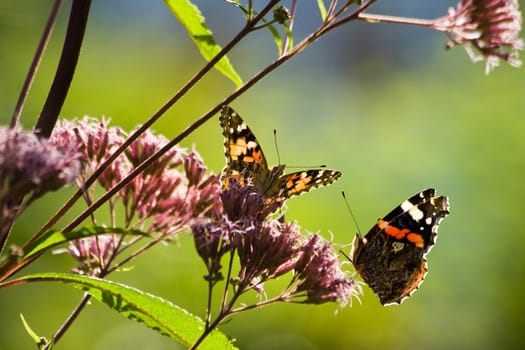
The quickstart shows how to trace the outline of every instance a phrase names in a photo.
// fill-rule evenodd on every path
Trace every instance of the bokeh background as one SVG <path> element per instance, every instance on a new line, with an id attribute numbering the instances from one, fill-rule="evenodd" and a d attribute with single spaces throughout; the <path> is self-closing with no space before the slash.
<path id="1" fill-rule="evenodd" d="M 342 245 L 350 243 L 356 230 L 339 191 L 345 190 L 363 232 L 400 202 L 421 189 L 431 187 L 450 197 L 451 215 L 442 223 L 437 244 L 429 256 L 430 272 L 420 290 L 400 306 L 382 307 L 367 286 L 361 301 L 336 313 L 336 305 L 308 306 L 281 304 L 237 315 L 221 327 L 243 349 L 517 349 L 525 347 L 525 226 L 525 72 L 504 65 L 485 77 L 483 63 L 472 64 L 462 48 L 444 51 L 445 36 L 425 29 L 384 24 L 353 23 L 331 33 L 265 79 L 232 104 L 254 129 L 272 165 L 278 162 L 272 131 L 276 129 L 281 162 L 296 167 L 324 165 L 343 171 L 344 177 L 336 184 L 289 201 L 287 218 Z M 188 37 L 162 1 L 94 1 L 79 66 L 61 116 L 68 119 L 85 115 L 111 117 L 113 124 L 129 130 L 146 119 L 204 63 Z M 202 317 L 205 306 L 204 270 L 189 235 L 184 233 L 179 246 L 160 246 L 135 262 L 133 271 L 111 275 L 113 279 L 162 296 Z M 51 5 L 51 0 L 0 1 L 0 123 L 7 124 Z M 34 348 L 18 317 L 21 312 L 40 335 L 50 336 L 78 302 L 81 292 L 59 284 L 43 283 L 0 290 L 0 350 Z M 58 345 L 56 349 L 178 349 L 178 344 L 109 310 L 105 305 L 91 304 Z M 231 83 L 214 71 L 153 127 L 170 138 L 234 90 Z M 21 124 L 31 129 L 47 94 L 61 47 L 70 2 L 66 2 L 27 103 Z M 229 56 L 238 71 L 245 80 L 273 60 L 276 51 L 268 31 L 261 31 L 241 43 Z M 218 173 L 224 164 L 221 130 L 215 117 L 184 141 L 184 146 L 198 148 L 210 170 Z M 196 0 L 220 43 L 225 44 L 243 24 L 238 10 L 222 1 Z M 71 190 L 48 195 L 32 206 L 18 223 L 11 243 L 23 243 L 60 205 Z M 370 12 L 427 18 L 439 17 L 455 2 L 408 0 L 400 2 L 381 2 Z M 315 1 L 301 1 L 296 28 L 298 38 L 307 33 L 319 20 Z M 74 262 L 66 255 L 49 255 L 26 271 L 69 271 Z"/>

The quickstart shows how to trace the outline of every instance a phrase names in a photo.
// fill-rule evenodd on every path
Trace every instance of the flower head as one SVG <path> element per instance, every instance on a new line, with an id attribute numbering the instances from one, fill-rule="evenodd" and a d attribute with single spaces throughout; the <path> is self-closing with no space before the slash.
<path id="1" fill-rule="evenodd" d="M 343 305 L 348 304 L 353 296 L 357 296 L 360 292 L 359 286 L 355 280 L 347 277 L 340 267 L 337 255 L 330 244 L 325 242 L 320 236 L 314 235 L 309 238 L 300 232 L 299 227 L 295 224 L 284 222 L 283 218 L 274 218 L 266 216 L 274 210 L 267 208 L 265 197 L 249 186 L 241 186 L 233 180 L 229 187 L 221 192 L 221 196 L 224 212 L 221 216 L 192 226 L 197 251 L 205 263 L 208 270 L 207 280 L 217 281 L 222 278 L 221 267 L 221 258 L 227 254 L 236 255 L 240 265 L 235 287 L 240 295 L 250 289 L 262 294 L 264 284 L 289 272 L 293 272 L 291 282 L 275 300 L 321 304 L 325 302 L 336 301 Z"/>
<path id="2" fill-rule="evenodd" d="M 294 265 L 289 263 L 298 259 L 298 250 L 302 238 L 295 225 L 286 224 L 274 219 L 266 220 L 273 209 L 268 209 L 265 197 L 250 186 L 242 186 L 232 179 L 228 188 L 223 190 L 220 195 L 222 206 L 216 216 L 210 220 L 193 225 L 192 228 L 197 251 L 206 264 L 210 276 L 216 275 L 214 268 L 221 266 L 220 261 L 226 253 L 237 254 L 240 264 L 240 269 L 238 279 L 239 288 L 254 289 L 261 290 L 261 286 L 264 281 L 274 278 L 292 269 Z"/>
<path id="3" fill-rule="evenodd" d="M 262 222 L 268 215 L 277 209 L 276 205 L 280 206 L 282 202 L 274 202 L 268 206 L 266 198 L 250 184 L 240 185 L 235 179 L 231 179 L 228 188 L 223 190 L 221 193 L 221 200 L 224 211 L 224 213 L 230 221 L 239 221 L 243 220 L 254 221 L 258 221 Z"/>
<path id="4" fill-rule="evenodd" d="M 129 227 L 136 221 L 143 223 L 148 219 L 148 227 L 140 226 L 144 230 L 150 232 L 159 232 L 164 236 L 169 236 L 188 228 L 192 221 L 213 214 L 220 205 L 217 175 L 208 175 L 202 160 L 196 151 L 189 151 L 176 146 L 171 148 L 153 162 L 119 191 L 112 200 L 115 204 L 119 199 L 125 209 L 125 226 Z M 125 142 L 127 134 L 119 128 L 110 126 L 107 120 L 99 121 L 89 116 L 77 121 L 63 121 L 58 124 L 52 136 L 54 143 L 74 145 L 83 152 L 88 161 L 88 168 L 92 173 L 104 162 Z M 137 166 L 162 149 L 169 141 L 161 135 L 156 135 L 147 129 L 123 153 L 119 155 L 97 179 L 104 189 L 108 190 L 127 176 Z M 84 184 L 80 181 L 79 186 Z"/>
<path id="5" fill-rule="evenodd" d="M 524 43 L 518 36 L 521 30 L 522 19 L 517 0 L 461 0 L 456 9 L 450 8 L 448 15 L 436 21 L 434 27 L 448 33 L 450 40 L 447 46 L 462 45 L 474 62 L 485 60 L 487 74 L 503 60 L 515 67 L 522 65 L 518 57 L 518 51 L 524 49 Z"/>
<path id="6" fill-rule="evenodd" d="M 67 121 L 69 120 L 62 120 L 58 122 L 50 138 L 50 142 L 59 147 L 76 147 L 84 156 L 87 161 L 87 171 L 93 172 L 124 142 L 126 135 L 122 129 L 114 127 L 109 127 L 109 121 L 105 119 L 101 121 L 94 118 L 86 116 L 79 120 Z M 108 184 L 106 189 L 112 186 Z M 113 168 L 117 167 L 116 164 Z"/>
<path id="7" fill-rule="evenodd" d="M 39 196 L 46 192 L 56 190 L 74 181 L 81 169 L 84 156 L 72 145 L 56 145 L 44 139 L 38 138 L 35 134 L 17 129 L 0 128 L 0 183 L 2 187 L 3 199 L 9 190 L 13 196 L 16 191 L 15 197 L 19 198 L 31 192 L 35 196 Z"/>
<path id="8" fill-rule="evenodd" d="M 73 272 L 82 275 L 99 276 L 102 271 L 109 266 L 110 258 L 114 254 L 117 244 L 117 237 L 113 235 L 100 235 L 72 241 L 67 250 L 74 259 L 79 263 L 78 266 L 73 269 Z"/>
<path id="9" fill-rule="evenodd" d="M 35 134 L 17 129 L 10 129 L 2 127 L 0 133 L 0 251 L 12 224 L 21 211 L 33 200 L 50 191 L 54 191 L 74 181 L 82 169 L 84 157 L 72 144 L 57 145 L 44 139 L 38 138 Z"/>
<path id="10" fill-rule="evenodd" d="M 147 167 L 127 182 L 110 200 L 109 208 L 111 217 L 116 217 L 117 210 L 123 210 L 123 228 L 134 228 L 150 234 L 155 243 L 161 241 L 168 240 L 197 222 L 205 222 L 204 218 L 215 217 L 222 209 L 219 197 L 220 186 L 217 175 L 208 174 L 205 165 L 196 151 L 190 151 L 177 146 L 165 150 L 168 140 L 147 130 L 135 139 L 125 151 L 113 159 L 114 152 L 124 144 L 128 135 L 118 127 L 110 127 L 108 121 L 85 117 L 78 121 L 63 121 L 58 124 L 52 136 L 52 141 L 58 145 L 70 145 L 84 153 L 87 163 L 87 170 L 79 180 L 78 185 L 83 187 L 87 178 L 111 157 L 112 161 L 97 179 L 97 184 L 108 190 L 127 177 L 139 165 L 146 161 L 150 162 Z M 75 272 L 95 275 L 103 271 L 112 269 L 104 265 L 108 259 L 109 254 L 120 254 L 115 250 L 124 245 L 115 246 L 114 242 L 123 237 L 115 234 L 77 241 L 70 244 L 69 252 L 80 263 Z M 141 239 L 125 237 L 122 241 L 126 248 Z M 87 200 L 91 201 L 94 192 L 91 188 L 84 193 Z M 151 163 L 149 159 L 160 151 L 164 152 Z"/>
<path id="11" fill-rule="evenodd" d="M 305 302 L 316 304 L 332 301 L 337 302 L 343 307 L 351 302 L 352 297 L 358 297 L 361 292 L 361 288 L 358 282 L 354 279 L 348 276 L 341 269 L 337 254 L 335 253 L 331 244 L 318 235 L 312 235 L 310 239 L 301 249 L 301 257 L 297 263 L 295 269 L 299 283 L 296 288 L 297 293 L 305 292 L 306 296 Z"/>
<path id="12" fill-rule="evenodd" d="M 235 234 L 232 239 L 232 244 L 235 248 L 240 261 L 241 271 L 239 277 L 239 284 L 244 284 L 248 286 L 255 286 L 268 280 L 274 279 L 287 272 L 291 271 L 299 257 L 299 251 L 303 238 L 296 225 L 282 223 L 276 220 L 271 220 L 260 223 L 253 223 Z"/>

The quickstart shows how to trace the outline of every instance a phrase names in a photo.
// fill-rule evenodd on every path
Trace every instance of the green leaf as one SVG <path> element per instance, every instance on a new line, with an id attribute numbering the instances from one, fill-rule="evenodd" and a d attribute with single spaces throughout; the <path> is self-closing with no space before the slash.
<path id="1" fill-rule="evenodd" d="M 268 25 L 268 29 L 269 29 L 271 33 L 278 50 L 278 54 L 281 55 L 283 54 L 283 49 L 282 40 L 280 35 L 277 29 L 272 25 Z"/>
<path id="2" fill-rule="evenodd" d="M 98 278 L 60 273 L 39 273 L 20 278 L 19 281 L 35 282 L 40 281 L 60 281 L 86 292 L 95 299 L 130 319 L 140 322 L 162 334 L 166 335 L 184 346 L 188 347 L 194 344 L 203 332 L 205 325 L 201 319 L 185 310 L 170 302 L 157 296 L 147 293 L 126 285 Z M 199 346 L 199 350 L 214 349 L 237 349 L 224 333 L 214 329 Z"/>
<path id="3" fill-rule="evenodd" d="M 325 20 L 327 16 L 327 11 L 324 2 L 324 0 L 318 0 L 318 8 L 319 6 L 321 16 L 323 21 Z"/>
<path id="4" fill-rule="evenodd" d="M 23 315 L 24 314 L 20 314 L 20 317 L 22 321 L 24 327 L 29 336 L 32 338 L 36 345 L 40 348 L 47 343 L 47 340 L 43 337 L 38 336 L 34 330 L 30 327 Z"/>
<path id="5" fill-rule="evenodd" d="M 290 27 L 287 23 L 286 25 L 284 25 L 285 30 L 288 42 L 288 50 L 290 50 L 292 49 L 294 44 L 293 41 L 293 35 L 291 29 L 290 31 Z"/>
<path id="6" fill-rule="evenodd" d="M 201 54 L 208 62 L 221 51 L 221 47 L 216 43 L 211 30 L 206 26 L 204 18 L 199 9 L 188 0 L 164 0 L 169 8 L 186 30 L 200 51 Z M 226 56 L 224 56 L 216 63 L 215 68 L 221 73 L 228 78 L 239 88 L 242 84 L 242 80 L 235 70 Z"/>
<path id="7" fill-rule="evenodd" d="M 33 255 L 49 248 L 66 242 L 71 240 L 104 234 L 119 234 L 142 235 L 148 235 L 142 231 L 112 227 L 92 226 L 87 226 L 77 230 L 64 233 L 57 230 L 51 230 L 47 231 L 27 248 L 21 259 L 26 259 Z"/>

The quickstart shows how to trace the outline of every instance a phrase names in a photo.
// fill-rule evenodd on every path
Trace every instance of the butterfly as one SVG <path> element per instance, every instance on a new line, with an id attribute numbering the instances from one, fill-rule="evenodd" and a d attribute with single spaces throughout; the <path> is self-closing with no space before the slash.
<path id="1" fill-rule="evenodd" d="M 354 238 L 350 259 L 355 269 L 378 297 L 382 305 L 399 304 L 410 296 L 421 285 L 428 271 L 426 256 L 435 243 L 439 224 L 449 213 L 449 202 L 447 196 L 435 196 L 435 189 L 426 189 L 409 198 L 376 223 L 363 238 L 359 233 Z"/>
<path id="2" fill-rule="evenodd" d="M 223 189 L 228 188 L 230 181 L 234 180 L 242 186 L 250 185 L 259 193 L 265 197 L 268 203 L 275 202 L 281 202 L 293 196 L 299 195 L 319 187 L 331 184 L 338 180 L 343 175 L 339 171 L 322 168 L 305 170 L 288 174 L 284 174 L 285 165 L 279 165 L 269 168 L 261 147 L 255 136 L 246 123 L 230 106 L 223 106 L 220 117 L 220 123 L 223 130 L 225 153 L 227 163 L 222 171 L 221 180 Z"/>

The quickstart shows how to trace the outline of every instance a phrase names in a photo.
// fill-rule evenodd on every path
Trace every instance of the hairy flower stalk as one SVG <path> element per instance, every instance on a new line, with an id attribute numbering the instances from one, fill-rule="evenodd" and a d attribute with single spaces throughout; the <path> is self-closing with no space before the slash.
<path id="1" fill-rule="evenodd" d="M 143 172 L 120 190 L 111 200 L 109 207 L 111 217 L 115 217 L 119 210 L 123 211 L 124 221 L 123 228 L 139 229 L 151 235 L 154 242 L 172 239 L 176 234 L 188 229 L 192 223 L 211 216 L 220 211 L 218 176 L 205 174 L 207 170 L 196 151 L 188 151 L 179 147 L 173 147 Z M 78 121 L 64 121 L 59 123 L 50 141 L 63 144 L 71 144 L 84 153 L 87 160 L 87 170 L 77 180 L 79 186 L 83 186 L 83 181 L 123 143 L 128 134 L 116 127 L 110 127 L 108 122 L 86 117 Z M 108 269 L 111 262 L 119 251 L 140 239 L 136 237 L 125 240 L 123 236 L 111 235 L 85 238 L 69 245 L 68 252 L 80 263 L 73 271 L 84 274 L 97 275 Z M 134 168 L 159 150 L 169 141 L 165 138 L 146 131 L 102 173 L 97 181 L 106 191 L 126 176 Z M 93 199 L 94 192 L 92 188 L 86 195 L 86 200 L 89 204 Z M 112 226 L 119 224 L 111 221 Z"/>
<path id="2" fill-rule="evenodd" d="M 66 185 L 73 182 L 81 170 L 84 158 L 73 145 L 63 144 L 57 145 L 44 139 L 39 139 L 35 134 L 17 129 L 10 129 L 2 127 L 0 132 L 0 252 L 4 246 L 8 235 L 15 220 L 26 207 L 34 200 L 48 192 L 57 190 Z"/>

